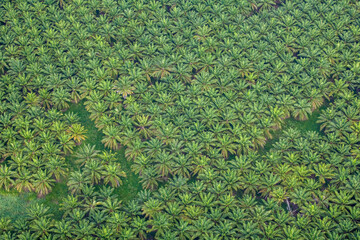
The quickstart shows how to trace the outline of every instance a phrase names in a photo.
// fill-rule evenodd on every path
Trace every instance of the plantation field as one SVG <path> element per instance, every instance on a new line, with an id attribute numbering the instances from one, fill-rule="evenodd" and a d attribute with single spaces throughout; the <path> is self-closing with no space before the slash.
<path id="1" fill-rule="evenodd" d="M 53 214 L 56 219 L 61 219 L 63 212 L 59 210 L 59 204 L 68 194 L 66 183 L 66 178 L 62 182 L 56 183 L 51 193 L 50 193 L 43 199 L 36 199 L 36 195 L 31 193 L 19 194 L 15 191 L 11 193 L 4 192 L 0 193 L 1 200 L 0 205 L 0 217 L 6 217 L 17 218 L 24 217 L 26 207 L 34 203 L 43 203 L 50 208 L 49 212 Z M 316 123 L 320 114 L 320 110 L 325 109 L 326 105 L 311 114 L 308 120 L 304 121 L 301 121 L 293 119 L 286 119 L 282 129 L 274 132 L 272 139 L 268 139 L 266 145 L 258 152 L 264 155 L 271 149 L 272 145 L 277 142 L 282 135 L 283 131 L 290 128 L 295 128 L 302 132 L 311 131 L 315 131 L 321 134 L 320 130 L 320 124 Z M 118 151 L 120 161 L 127 176 L 127 177 L 122 186 L 118 187 L 115 192 L 118 198 L 125 202 L 129 200 L 134 199 L 138 192 L 142 189 L 137 176 L 131 171 L 129 163 L 124 156 L 124 150 L 123 148 Z M 89 118 L 89 113 L 84 109 L 82 101 L 78 104 L 72 104 L 66 112 L 73 112 L 79 115 L 81 124 L 87 128 L 87 139 L 82 143 L 87 144 L 96 145 L 98 150 L 104 150 L 103 144 L 101 142 L 103 135 L 96 128 L 93 122 Z M 69 164 L 73 169 L 77 168 L 70 156 L 68 159 Z"/>
<path id="2" fill-rule="evenodd" d="M 64 179 L 60 182 L 55 184 L 55 185 L 51 192 L 43 199 L 36 199 L 36 194 L 32 193 L 24 193 L 20 194 L 15 191 L 10 192 L 0 191 L 0 217 L 8 217 L 16 219 L 24 217 L 26 213 L 25 210 L 27 206 L 36 203 L 42 203 L 49 207 L 49 212 L 54 215 L 55 218 L 60 220 L 63 213 L 59 208 L 59 204 L 69 193 L 66 184 L 66 179 Z M 134 198 L 141 189 L 138 178 L 130 169 L 130 164 L 124 156 L 124 150 L 123 148 L 118 151 L 118 158 L 126 173 L 127 177 L 124 181 L 123 185 L 116 189 L 115 193 L 121 200 L 125 202 Z M 89 144 L 97 146 L 97 150 L 104 150 L 104 147 L 101 141 L 103 134 L 97 130 L 93 122 L 89 118 L 89 114 L 85 109 L 82 102 L 71 105 L 67 112 L 77 113 L 80 118 L 81 125 L 86 126 L 87 133 L 87 137 L 82 144 Z M 74 162 L 70 155 L 67 159 L 71 170 L 79 168 Z"/>
<path id="3" fill-rule="evenodd" d="M 360 239 L 360 2 L 356 0 L 205 0 L 148 0 L 2 0 L 0 4 L 0 239 L 106 239 L 143 240 L 148 239 L 171 240 L 282 239 L 296 240 L 315 239 Z"/>

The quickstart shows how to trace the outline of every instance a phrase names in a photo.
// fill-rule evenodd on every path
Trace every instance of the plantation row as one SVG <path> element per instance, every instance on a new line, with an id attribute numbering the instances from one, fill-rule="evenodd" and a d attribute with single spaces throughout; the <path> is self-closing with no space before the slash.
<path id="1" fill-rule="evenodd" d="M 239 239 L 354 239 L 360 237 L 359 178 L 360 138 L 360 102 L 358 94 L 360 82 L 360 3 L 353 0 L 335 1 L 329 0 L 261 1 L 245 0 L 171 1 L 53 0 L 39 1 L 17 0 L 0 3 L 0 151 L 1 155 L 0 188 L 22 192 L 35 191 L 40 198 L 46 196 L 59 181 L 66 181 L 68 197 L 59 200 L 63 218 L 55 221 L 45 205 L 33 205 L 28 209 L 26 218 L 14 221 L 6 218 L 0 219 L 0 232 L 5 239 Z M 289 117 L 303 122 L 327 101 L 327 106 L 320 114 L 321 133 L 288 129 L 269 151 L 258 153 L 276 131 L 280 131 Z M 127 177 L 115 152 L 125 147 L 125 154 L 144 189 L 132 200 L 122 203 L 114 191 Z M 81 143 L 87 138 L 92 138 L 76 113 L 65 113 L 71 103 L 84 104 L 96 126 L 104 135 L 101 142 L 109 150 L 99 151 L 94 145 Z"/>

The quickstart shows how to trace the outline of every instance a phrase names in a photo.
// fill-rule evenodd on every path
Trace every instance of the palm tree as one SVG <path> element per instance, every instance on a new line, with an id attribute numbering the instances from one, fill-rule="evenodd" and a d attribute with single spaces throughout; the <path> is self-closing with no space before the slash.
<path id="1" fill-rule="evenodd" d="M 6 189 L 4 190 L 9 191 L 12 186 L 14 183 L 13 177 L 14 173 L 7 165 L 2 165 L 0 168 L 0 187 Z"/>
<path id="2" fill-rule="evenodd" d="M 131 226 L 134 230 L 135 228 L 135 232 L 140 239 L 143 240 L 146 238 L 146 232 L 148 229 L 147 227 L 149 223 L 144 218 L 140 218 L 139 216 L 134 217 L 131 222 Z"/>
<path id="3" fill-rule="evenodd" d="M 218 110 L 214 108 L 211 108 L 207 107 L 202 110 L 201 111 L 201 117 L 203 120 L 204 124 L 206 124 L 206 126 L 210 126 L 214 124 L 215 124 L 216 119 L 218 115 Z"/>
<path id="4" fill-rule="evenodd" d="M 142 184 L 143 188 L 150 189 L 155 189 L 158 185 L 158 176 L 157 172 L 155 168 L 150 166 L 150 167 L 145 169 L 140 177 L 140 181 Z"/>
<path id="5" fill-rule="evenodd" d="M 72 194 L 79 193 L 81 193 L 86 185 L 91 183 L 90 178 L 90 177 L 80 171 L 75 171 L 70 173 L 69 179 L 67 183 L 67 185 Z"/>
<path id="6" fill-rule="evenodd" d="M 263 227 L 264 229 L 264 236 L 269 239 L 272 239 L 281 238 L 282 234 L 281 235 L 281 231 L 276 224 L 270 223 L 268 225 L 264 225 Z"/>
<path id="7" fill-rule="evenodd" d="M 317 88 L 312 88 L 312 89 L 307 91 L 306 97 L 308 98 L 312 107 L 311 110 L 313 111 L 321 106 L 324 102 L 324 98 L 323 98 L 321 93 L 320 90 L 316 89 Z"/>
<path id="8" fill-rule="evenodd" d="M 306 189 L 302 188 L 295 188 L 293 192 L 291 192 L 290 197 L 292 202 L 298 205 L 299 206 L 304 206 L 304 204 L 311 200 L 311 196 L 309 192 Z"/>
<path id="9" fill-rule="evenodd" d="M 19 192 L 25 191 L 26 192 L 32 191 L 34 188 L 33 184 L 32 183 L 32 174 L 26 169 L 23 170 L 18 172 L 17 172 L 15 176 L 16 180 L 14 184 L 15 189 Z"/>
<path id="10" fill-rule="evenodd" d="M 293 96 L 285 94 L 282 94 L 277 97 L 277 105 L 279 105 L 284 113 L 284 118 L 286 118 L 290 117 L 290 113 L 292 112 L 294 108 L 294 104 L 295 102 Z"/>
<path id="11" fill-rule="evenodd" d="M 104 208 L 103 211 L 103 212 L 107 214 L 111 214 L 115 213 L 121 209 L 121 201 L 114 198 L 112 198 L 108 197 L 104 202 L 100 202 L 100 205 Z"/>
<path id="12" fill-rule="evenodd" d="M 70 134 L 66 132 L 62 132 L 57 136 L 59 140 L 61 146 L 64 153 L 65 154 L 73 153 L 73 148 L 75 147 L 75 143 L 70 139 L 72 138 Z"/>
<path id="13" fill-rule="evenodd" d="M 29 107 L 34 106 L 38 106 L 40 102 L 40 100 L 39 95 L 38 97 L 35 93 L 31 92 L 30 93 L 29 92 L 25 98 L 24 96 L 25 101 L 28 105 Z"/>
<path id="14" fill-rule="evenodd" d="M 270 131 L 272 131 L 277 128 L 276 124 L 269 118 L 264 118 L 260 120 L 260 125 L 261 129 L 263 129 L 265 136 L 268 139 L 272 139 L 273 137 Z"/>
<path id="15" fill-rule="evenodd" d="M 47 171 L 39 170 L 34 174 L 33 179 L 33 184 L 32 182 L 35 191 L 38 195 L 39 199 L 40 198 L 46 195 L 51 191 L 52 187 L 52 184 L 56 181 L 51 178 L 51 173 L 50 175 Z"/>
<path id="16" fill-rule="evenodd" d="M 221 151 L 222 154 L 224 158 L 228 158 L 228 153 L 233 154 L 235 153 L 235 148 L 236 148 L 234 143 L 232 139 L 231 139 L 229 135 L 222 135 L 222 136 L 217 138 L 218 142 L 218 146 Z"/>
<path id="17" fill-rule="evenodd" d="M 160 140 L 156 138 L 153 138 L 146 142 L 146 148 L 144 150 L 151 156 L 153 156 L 157 154 L 163 146 L 164 145 Z"/>
<path id="18" fill-rule="evenodd" d="M 285 234 L 287 240 L 288 239 L 301 239 L 301 233 L 299 229 L 298 229 L 294 226 L 287 225 L 283 230 Z"/>
<path id="19" fill-rule="evenodd" d="M 40 89 L 39 90 L 40 103 L 44 108 L 49 109 L 50 109 L 50 108 L 53 103 L 52 99 L 51 94 L 48 90 L 49 89 L 42 88 Z"/>
<path id="20" fill-rule="evenodd" d="M 246 135 L 242 134 L 244 135 L 240 135 L 238 139 L 236 139 L 236 142 L 238 146 L 237 153 L 239 154 L 244 153 L 248 153 L 251 148 L 253 147 L 253 143 L 251 141 L 250 137 Z"/>
<path id="21" fill-rule="evenodd" d="M 194 237 L 198 237 L 203 236 L 207 233 L 209 233 L 214 225 L 214 224 L 210 219 L 203 217 L 196 219 L 193 224 Z"/>
<path id="22" fill-rule="evenodd" d="M 5 72 L 5 68 L 8 68 L 8 65 L 6 64 L 7 56 L 5 56 L 5 55 L 2 51 L 0 54 L 0 71 L 3 75 Z"/>
<path id="23" fill-rule="evenodd" d="M 102 177 L 102 172 L 104 168 L 104 167 L 101 162 L 97 160 L 91 159 L 85 164 L 83 173 L 90 178 L 92 184 L 98 184 Z"/>
<path id="24" fill-rule="evenodd" d="M 94 223 L 87 221 L 89 220 L 83 219 L 79 221 L 78 224 L 74 225 L 74 234 L 76 237 L 74 238 L 83 239 L 92 239 L 95 231 L 94 227 Z"/>
<path id="25" fill-rule="evenodd" d="M 332 132 L 339 136 L 344 135 L 349 132 L 351 131 L 351 122 L 346 119 L 340 117 L 336 117 L 334 120 L 329 122 L 328 125 L 325 130 L 326 133 Z"/>
<path id="26" fill-rule="evenodd" d="M 162 202 L 158 199 L 154 198 L 151 198 L 145 202 L 144 203 L 142 207 L 142 214 L 145 215 L 146 218 L 152 219 L 156 214 L 161 212 L 161 210 L 165 207 Z"/>
<path id="27" fill-rule="evenodd" d="M 61 154 L 61 147 L 59 145 L 52 142 L 48 142 L 44 141 L 46 142 L 42 145 L 42 150 L 44 155 L 48 157 L 54 156 L 58 154 Z M 43 136 L 47 138 L 52 136 L 49 134 L 45 136 L 45 133 Z"/>
<path id="28" fill-rule="evenodd" d="M 85 107 L 87 111 L 91 111 L 93 108 L 94 104 L 96 104 L 102 101 L 103 95 L 102 91 L 94 90 L 92 92 L 91 90 L 88 96 L 86 96 L 86 101 L 84 103 Z"/>
<path id="29" fill-rule="evenodd" d="M 26 66 L 22 60 L 12 58 L 10 59 L 9 60 L 9 67 L 8 74 L 13 76 L 17 76 L 23 72 L 25 70 Z"/>
<path id="30" fill-rule="evenodd" d="M 248 173 L 242 181 L 241 185 L 243 190 L 244 188 L 245 190 L 244 192 L 245 194 L 250 193 L 254 195 L 255 195 L 256 192 L 260 183 L 259 180 L 259 175 L 252 171 Z"/>
<path id="31" fill-rule="evenodd" d="M 190 178 L 191 174 L 192 165 L 190 160 L 186 155 L 180 154 L 175 157 L 174 158 L 173 172 L 174 176 L 176 174 L 185 177 Z"/>
<path id="32" fill-rule="evenodd" d="M 172 71 L 173 73 L 173 66 L 172 68 L 173 63 L 167 58 L 163 57 L 164 58 L 158 59 L 156 61 L 155 66 L 152 73 L 151 72 L 152 76 L 159 78 L 162 78 L 169 75 Z"/>
<path id="33" fill-rule="evenodd" d="M 348 85 L 344 79 L 336 79 L 335 78 L 333 86 L 332 84 L 331 87 L 332 85 L 332 90 L 330 94 L 331 95 L 335 95 L 344 94 L 347 90 L 348 92 L 349 83 Z"/>
<path id="34" fill-rule="evenodd" d="M 254 236 L 258 236 L 262 234 L 262 233 L 257 223 L 253 222 L 254 221 L 251 221 L 247 222 L 243 222 L 242 225 L 244 226 L 240 226 L 239 231 L 241 238 L 245 239 L 254 238 Z"/>
<path id="35" fill-rule="evenodd" d="M 126 173 L 121 169 L 121 165 L 117 163 L 111 163 L 109 164 L 104 166 L 104 170 L 102 172 L 103 180 L 105 184 L 111 183 L 109 184 L 113 187 L 120 187 L 118 186 L 122 185 L 122 181 L 120 177 L 126 177 Z"/>
<path id="36" fill-rule="evenodd" d="M 258 148 L 258 146 L 264 147 L 264 146 L 266 142 L 266 137 L 265 139 L 263 131 L 259 129 L 255 126 L 249 129 L 250 140 L 255 148 Z"/>
<path id="37" fill-rule="evenodd" d="M 80 93 L 81 83 L 78 78 L 75 78 L 73 76 L 67 84 L 68 86 L 71 90 L 70 96 L 72 101 L 77 104 L 81 100 Z"/>
<path id="38" fill-rule="evenodd" d="M 311 104 L 304 99 L 300 99 L 299 102 L 295 103 L 294 106 L 293 114 L 294 118 L 298 119 L 302 121 L 303 121 L 308 119 L 308 114 L 310 114 L 312 113 L 311 108 Z"/>
<path id="39" fill-rule="evenodd" d="M 186 145 L 185 150 L 189 156 L 193 159 L 195 159 L 200 156 L 201 156 L 204 150 L 203 149 L 203 144 L 195 141 L 193 141 L 186 143 Z"/>
<path id="40" fill-rule="evenodd" d="M 53 231 L 54 233 L 54 237 L 57 238 L 55 237 L 62 239 L 71 239 L 74 237 L 72 233 L 73 233 L 73 229 L 72 225 L 70 221 L 67 221 L 63 219 L 61 221 L 57 221 L 55 222 Z"/>
<path id="41" fill-rule="evenodd" d="M 105 136 L 102 140 L 101 142 L 106 146 L 104 147 L 108 147 L 114 150 L 117 150 L 120 146 L 120 132 L 118 128 L 111 125 L 109 126 L 107 126 L 103 131 L 103 132 Z"/>
<path id="42" fill-rule="evenodd" d="M 88 131 L 80 124 L 76 123 L 72 125 L 71 125 L 69 129 L 67 131 L 71 136 L 72 140 L 73 138 L 75 142 L 78 146 L 80 144 L 82 140 L 85 140 L 86 136 L 87 135 L 83 135 Z"/>
<path id="43" fill-rule="evenodd" d="M 126 128 L 124 132 L 122 132 L 121 144 L 126 146 L 127 145 L 139 138 L 138 134 L 137 133 L 134 128 Z M 147 141 L 146 143 L 148 143 Z"/>
<path id="44" fill-rule="evenodd" d="M 288 193 L 287 193 L 285 188 L 280 186 L 276 187 L 271 193 L 270 191 L 270 195 L 276 202 L 281 203 L 285 201 L 288 197 Z"/>
<path id="45" fill-rule="evenodd" d="M 162 150 L 162 151 L 155 155 L 154 158 L 155 163 L 155 167 L 158 171 L 159 175 L 160 175 L 163 177 L 169 176 L 167 175 L 170 173 L 172 173 L 173 163 L 173 158 L 172 154 L 169 153 L 164 150 Z"/>
<path id="46" fill-rule="evenodd" d="M 191 70 L 190 66 L 185 64 L 179 63 L 178 62 L 174 68 L 174 72 L 175 76 L 179 78 L 182 82 L 186 83 L 190 83 L 191 81 Z"/>
<path id="47" fill-rule="evenodd" d="M 108 70 L 111 75 L 112 78 L 116 78 L 118 74 L 121 67 L 120 59 L 116 57 L 109 57 L 109 59 L 105 61 L 104 62 L 104 66 L 107 67 Z"/>
<path id="48" fill-rule="evenodd" d="M 135 88 L 133 85 L 133 81 L 128 77 L 123 77 L 115 82 L 113 88 L 116 92 L 122 95 L 125 100 L 127 96 L 132 94 L 135 89 Z"/>
<path id="49" fill-rule="evenodd" d="M 269 113 L 272 120 L 275 124 L 275 129 L 280 129 L 282 124 L 283 124 L 283 119 L 286 118 L 286 113 L 280 108 L 276 105 L 275 107 L 271 106 L 270 105 Z"/>
<path id="50" fill-rule="evenodd" d="M 56 89 L 52 94 L 52 101 L 55 107 L 60 110 L 64 110 L 68 108 L 69 106 L 68 102 L 70 102 L 70 93 L 64 89 L 62 88 L 58 89 Z"/>
<path id="51" fill-rule="evenodd" d="M 109 225 L 117 232 L 115 233 L 119 233 L 123 228 L 127 226 L 128 217 L 126 216 L 124 212 L 114 212 L 114 213 L 110 215 L 109 219 L 107 221 L 108 225 Z"/>
<path id="52" fill-rule="evenodd" d="M 75 155 L 75 156 L 77 159 L 75 162 L 81 166 L 82 166 L 86 163 L 91 160 L 98 160 L 98 155 L 100 151 L 99 150 L 95 150 L 95 145 L 91 146 L 90 144 L 85 144 L 87 145 L 82 145 L 78 151 Z"/>
<path id="53" fill-rule="evenodd" d="M 149 167 L 151 159 L 142 154 L 139 155 L 139 156 L 134 159 L 134 162 L 131 167 L 132 171 L 141 176 L 143 171 L 147 169 Z"/>
<path id="54" fill-rule="evenodd" d="M 101 101 L 94 103 L 89 106 L 89 110 L 91 113 L 89 118 L 97 123 L 99 120 L 104 114 L 104 113 L 108 108 L 104 101 Z"/>
<path id="55" fill-rule="evenodd" d="M 263 195 L 262 196 L 268 197 L 269 193 L 273 191 L 275 187 L 281 180 L 278 176 L 271 173 L 272 174 L 265 175 L 264 178 L 265 178 L 262 182 L 261 180 L 260 190 L 259 192 Z"/>
<path id="56" fill-rule="evenodd" d="M 106 107 L 110 109 L 117 109 L 117 108 L 121 109 L 122 104 L 121 100 L 122 100 L 120 95 L 117 93 L 113 91 L 111 91 L 104 99 L 106 103 Z M 101 119 L 104 115 L 103 115 L 99 118 Z"/>
<path id="57" fill-rule="evenodd" d="M 19 155 L 12 157 L 10 164 L 10 167 L 19 171 L 26 170 L 29 165 L 29 157 L 27 155 L 23 156 L 22 151 Z"/>
<path id="58" fill-rule="evenodd" d="M 330 164 L 320 163 L 316 165 L 314 165 L 313 170 L 316 177 L 319 177 L 319 180 L 321 184 L 324 184 L 326 179 L 331 179 L 334 175 L 332 167 Z"/>
<path id="59" fill-rule="evenodd" d="M 49 213 L 49 211 L 50 207 L 46 207 L 45 205 L 37 203 L 33 203 L 35 204 L 32 204 L 26 209 L 27 217 L 30 221 L 43 218 L 47 218 L 51 216 L 53 214 Z"/>
<path id="60" fill-rule="evenodd" d="M 141 141 L 141 139 L 135 139 L 135 140 L 128 144 L 126 149 L 125 150 L 125 156 L 129 159 L 135 160 L 136 159 L 141 155 L 142 155 L 143 150 L 145 146 L 144 142 Z"/>
<path id="61" fill-rule="evenodd" d="M 30 227 L 32 231 L 36 233 L 37 238 L 46 239 L 46 237 L 50 235 L 50 232 L 52 232 L 53 223 L 54 222 L 49 220 L 51 219 L 43 218 L 38 218 L 40 219 L 36 219 L 31 223 Z"/>
<path id="62" fill-rule="evenodd" d="M 55 178 L 56 182 L 59 182 L 61 178 L 61 177 L 65 177 L 68 171 L 68 169 L 66 165 L 65 158 L 59 157 L 57 154 L 55 157 L 51 157 L 47 163 L 46 161 L 46 168 L 49 172 L 50 175 L 54 178 Z"/>
<path id="63" fill-rule="evenodd" d="M 151 127 L 152 123 L 152 122 L 149 117 L 150 116 L 141 115 L 137 115 L 135 119 L 135 125 L 137 126 L 138 130 L 139 133 L 146 139 L 148 139 L 151 135 L 151 131 L 149 128 Z"/>
<path id="64" fill-rule="evenodd" d="M 322 130 L 328 126 L 330 122 L 334 120 L 337 115 L 339 114 L 338 111 L 335 110 L 333 106 L 331 106 L 322 111 L 317 121 L 317 123 L 321 123 L 320 130 Z"/>

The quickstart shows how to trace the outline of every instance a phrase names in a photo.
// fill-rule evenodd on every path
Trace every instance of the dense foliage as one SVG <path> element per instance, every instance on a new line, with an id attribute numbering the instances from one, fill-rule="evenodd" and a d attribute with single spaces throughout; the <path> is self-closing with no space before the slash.
<path id="1" fill-rule="evenodd" d="M 0 187 L 6 190 L 35 191 L 40 198 L 49 193 L 57 181 L 67 181 L 69 196 L 60 203 L 63 219 L 53 219 L 47 206 L 34 204 L 28 209 L 26 218 L 17 220 L 1 218 L 0 233 L 4 239 L 296 239 L 360 239 L 360 177 L 358 169 L 360 161 L 360 93 L 360 3 L 354 0 L 297 0 L 293 1 L 247 0 L 170 1 L 54 0 L 6 0 L 0 3 L 0 150 L 1 154 Z M 123 203 L 114 190 L 127 178 L 114 152 L 123 148 L 144 189 L 132 200 Z M 102 142 L 109 151 L 99 151 L 92 145 L 80 143 L 90 137 L 76 114 L 63 113 L 70 105 L 83 102 L 96 126 L 104 135 Z M 269 151 L 259 152 L 276 131 L 281 131 L 287 117 L 303 121 L 327 103 L 318 120 L 321 126 L 318 132 L 288 129 Z"/>

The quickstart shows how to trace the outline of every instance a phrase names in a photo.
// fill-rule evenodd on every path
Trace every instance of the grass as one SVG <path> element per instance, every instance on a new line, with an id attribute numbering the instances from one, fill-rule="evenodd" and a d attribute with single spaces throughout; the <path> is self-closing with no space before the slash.
<path id="1" fill-rule="evenodd" d="M 123 181 L 123 185 L 115 189 L 115 192 L 118 196 L 123 202 L 133 199 L 142 188 L 137 175 L 131 171 L 131 163 L 125 157 L 125 148 L 121 148 L 121 149 L 117 151 L 118 155 L 118 160 L 121 165 L 127 176 Z M 90 118 L 90 114 L 85 108 L 82 102 L 78 104 L 72 104 L 70 108 L 66 111 L 77 113 L 81 120 L 81 124 L 87 129 L 87 138 L 82 142 L 85 144 L 96 145 L 96 149 L 101 150 L 107 150 L 101 142 L 103 138 L 103 133 L 96 128 L 94 122 Z M 70 157 L 69 160 L 70 165 L 75 167 L 74 162 L 72 157 Z"/>
<path id="2" fill-rule="evenodd" d="M 48 194 L 45 198 L 37 198 L 36 194 L 32 192 L 26 193 L 19 193 L 15 190 L 8 191 L 2 190 L 0 192 L 0 217 L 8 217 L 14 220 L 24 218 L 25 216 L 26 210 L 30 205 L 38 203 L 39 204 L 43 204 L 49 207 L 49 212 L 54 215 L 54 219 L 61 219 L 62 215 L 62 211 L 59 210 L 59 203 L 63 197 L 66 197 L 67 193 L 67 188 L 65 180 L 64 182 L 58 183 L 53 187 L 52 192 Z"/>
<path id="3" fill-rule="evenodd" d="M 131 163 L 125 159 L 125 150 L 123 147 L 119 152 L 119 153 L 121 157 L 122 161 L 120 161 L 122 168 L 125 172 L 127 176 L 123 181 L 123 185 L 115 189 L 115 192 L 123 202 L 125 202 L 134 199 L 138 193 L 142 190 L 142 187 L 139 181 L 139 179 L 138 175 L 131 171 Z"/>
<path id="4" fill-rule="evenodd" d="M 28 199 L 29 198 L 29 194 L 19 194 L 17 191 L 13 190 L 8 192 L 1 189 L 0 194 L 0 217 L 8 217 L 13 219 L 17 219 L 22 218 L 27 207 L 29 206 L 30 202 Z"/>
<path id="5" fill-rule="evenodd" d="M 272 133 L 272 139 L 268 139 L 264 147 L 264 148 L 259 149 L 259 154 L 264 154 L 269 151 L 272 147 L 274 143 L 278 142 L 279 139 L 284 135 L 284 131 L 285 131 L 290 128 L 294 128 L 299 130 L 302 132 L 311 131 L 315 131 L 319 133 L 321 136 L 324 133 L 320 131 L 320 125 L 322 124 L 316 123 L 320 115 L 321 111 L 321 110 L 325 109 L 328 105 L 328 103 L 325 103 L 325 104 L 318 109 L 317 109 L 309 116 L 308 120 L 303 121 L 297 120 L 293 118 L 289 118 L 285 120 L 283 125 L 282 128 Z"/>

